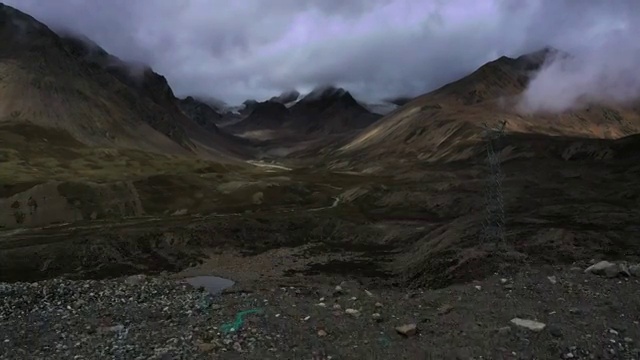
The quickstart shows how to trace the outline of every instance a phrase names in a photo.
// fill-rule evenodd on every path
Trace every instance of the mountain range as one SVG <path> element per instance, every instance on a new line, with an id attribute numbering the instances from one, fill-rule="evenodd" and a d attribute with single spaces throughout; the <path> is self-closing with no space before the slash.
<path id="1" fill-rule="evenodd" d="M 591 103 L 581 109 L 555 113 L 546 113 L 527 114 L 520 111 L 518 106 L 521 96 L 529 82 L 548 57 L 556 53 L 556 49 L 546 48 L 530 54 L 526 54 L 515 59 L 504 56 L 482 66 L 466 77 L 411 100 L 342 145 L 336 153 L 344 157 L 373 159 L 382 158 L 390 159 L 395 156 L 424 161 L 444 161 L 463 160 L 485 149 L 481 146 L 473 148 L 472 144 L 478 144 L 482 139 L 484 123 L 495 127 L 506 120 L 505 132 L 509 133 L 530 134 L 596 139 L 616 139 L 640 132 L 640 108 L 636 105 Z M 519 150 L 527 156 L 531 156 L 524 142 Z"/>
<path id="2" fill-rule="evenodd" d="M 242 120 L 224 129 L 237 133 L 250 131 L 279 129 L 295 131 L 302 135 L 315 134 L 330 134 L 346 132 L 363 128 L 377 121 L 381 116 L 370 111 L 357 102 L 349 92 L 343 89 L 330 86 L 325 86 L 316 89 L 298 100 L 299 94 L 284 94 L 266 101 L 251 103 L 246 107 L 250 109 L 247 116 Z"/>
<path id="3" fill-rule="evenodd" d="M 306 149 L 334 158 L 350 157 L 370 160 L 394 154 L 432 161 L 462 159 L 471 155 L 465 144 L 479 140 L 482 123 L 495 124 L 506 119 L 508 132 L 599 138 L 617 138 L 638 132 L 640 120 L 637 108 L 593 103 L 583 109 L 556 114 L 522 114 L 515 105 L 531 78 L 549 56 L 557 54 L 557 50 L 548 48 L 516 58 L 503 57 L 482 66 L 464 78 L 415 98 L 399 97 L 375 104 L 358 101 L 345 89 L 333 86 L 320 86 L 304 96 L 295 90 L 288 90 L 265 101 L 248 100 L 240 107 L 230 107 L 217 99 L 191 97 L 177 100 L 166 79 L 145 65 L 122 61 L 82 35 L 54 32 L 30 16 L 4 5 L 1 9 L 2 25 L 0 29 L 2 62 L 0 95 L 4 98 L 0 110 L 3 126 L 24 122 L 37 126 L 55 128 L 87 146 L 129 148 L 163 154 L 200 157 L 220 161 L 231 161 L 256 155 L 247 141 L 282 141 L 277 145 L 297 148 L 293 153 L 305 154 L 299 142 L 311 145 Z"/>
<path id="4" fill-rule="evenodd" d="M 190 154 L 212 159 L 227 160 L 244 153 L 232 137 L 222 136 L 210 127 L 206 129 L 189 119 L 180 109 L 178 102 L 165 78 L 148 67 L 125 62 L 108 53 L 91 41 L 82 37 L 57 34 L 31 17 L 5 5 L 0 8 L 0 27 L 2 66 L 2 86 L 0 90 L 3 101 L 0 110 L 3 125 L 25 122 L 42 127 L 51 127 L 67 133 L 82 144 L 90 146 L 137 149 L 157 153 L 189 156 Z"/>
<path id="5" fill-rule="evenodd" d="M 506 134 L 501 151 L 505 159 L 528 158 L 547 156 L 550 149 L 568 156 L 598 157 L 612 151 L 611 142 L 593 144 L 588 141 L 616 139 L 640 133 L 640 106 L 592 103 L 581 108 L 560 113 L 526 114 L 518 108 L 519 101 L 532 78 L 549 58 L 558 56 L 558 50 L 547 48 L 515 58 L 501 57 L 484 65 L 461 79 L 414 98 L 400 96 L 375 103 L 360 102 L 347 90 L 337 86 L 323 85 L 306 94 L 290 89 L 263 101 L 249 99 L 236 108 L 212 97 L 189 96 L 178 100 L 165 77 L 145 65 L 128 62 L 112 55 L 83 35 L 55 32 L 32 17 L 3 4 L 0 8 L 0 145 L 3 158 L 27 179 L 34 176 L 44 178 L 63 173 L 63 169 L 79 166 L 89 175 L 107 169 L 117 163 L 117 157 L 101 155 L 115 151 L 123 157 L 134 156 L 133 163 L 140 163 L 139 157 L 165 162 L 186 161 L 201 169 L 204 161 L 246 167 L 248 161 L 261 159 L 324 168 L 330 171 L 381 173 L 410 170 L 408 164 L 443 163 L 480 160 L 484 151 L 484 125 L 494 126 L 506 120 Z M 166 172 L 157 163 L 152 171 Z M 548 141 L 549 147 L 539 146 L 540 141 Z M 69 165 L 71 158 L 82 165 Z M 120 176 L 112 171 L 109 178 Z M 46 163 L 47 171 L 38 166 Z"/>
<path id="6" fill-rule="evenodd" d="M 420 350 L 408 357 L 387 353 L 389 358 L 435 358 L 508 357 L 515 348 L 548 353 L 518 353 L 525 358 L 558 358 L 580 341 L 594 354 L 599 347 L 607 357 L 614 337 L 609 320 L 637 311 L 637 302 L 622 311 L 600 300 L 624 288 L 633 300 L 632 263 L 640 264 L 640 243 L 636 240 L 640 222 L 640 100 L 623 103 L 591 100 L 561 112 L 534 112 L 522 106 L 532 83 L 551 61 L 569 61 L 573 56 L 551 47 L 513 57 L 501 56 L 457 80 L 415 97 L 398 96 L 378 101 L 364 101 L 339 84 L 320 84 L 308 94 L 284 87 L 282 93 L 231 105 L 205 94 L 177 97 L 166 78 L 146 65 L 120 59 L 82 35 L 53 30 L 27 14 L 0 3 L 0 281 L 18 281 L 31 290 L 34 281 L 59 277 L 90 279 L 170 272 L 171 294 L 185 290 L 172 279 L 211 273 L 239 281 L 242 291 L 219 295 L 233 303 L 216 313 L 223 320 L 262 295 L 254 291 L 282 289 L 305 305 L 279 310 L 265 301 L 265 313 L 287 313 L 281 320 L 304 325 L 314 349 L 307 351 L 289 329 L 281 338 L 293 341 L 285 348 L 261 335 L 263 322 L 248 320 L 268 354 L 277 347 L 284 358 L 334 354 L 333 350 L 356 348 L 318 343 L 318 329 L 307 329 L 326 315 L 330 326 L 337 312 L 316 305 L 325 292 L 344 305 L 358 287 L 370 289 L 358 297 L 364 307 L 380 308 L 384 317 L 421 318 L 416 326 L 449 325 L 479 310 L 450 296 L 452 290 L 430 291 L 457 283 L 481 282 L 454 288 L 462 295 L 482 296 L 490 310 L 497 295 L 511 306 L 501 314 L 490 311 L 480 327 L 476 319 L 451 329 L 445 352 L 423 353 L 422 342 L 399 338 L 391 326 L 380 352 L 362 346 L 366 360 L 393 347 Z M 566 331 L 531 336 L 523 348 L 520 333 L 502 330 L 515 312 L 560 326 L 570 324 Z M 217 356 L 224 339 L 200 325 L 180 330 L 195 358 Z M 36 358 L 53 354 L 47 344 L 37 356 L 28 356 L 32 341 L 24 341 L 24 310 L 15 316 L 16 337 L 6 344 L 25 347 L 12 358 Z M 613 260 L 604 273 L 621 279 L 593 278 L 574 267 L 587 267 L 595 259 Z M 601 315 L 601 321 L 586 322 L 558 321 L 580 315 L 569 307 L 584 307 Z M 361 326 L 354 315 L 322 330 L 326 340 L 337 339 L 341 325 Z M 115 349 L 99 328 L 92 340 L 99 345 L 82 348 Z M 385 323 L 364 316 L 374 343 Z M 140 317 L 155 325 L 163 306 L 141 312 Z M 602 347 L 578 334 L 607 334 Z M 146 280 L 137 277 L 124 280 L 135 292 Z M 606 292 L 579 291 L 588 278 L 592 286 Z M 192 315 L 210 325 L 212 311 Z M 76 328 L 84 340 L 92 318 Z M 436 304 L 421 309 L 404 305 L 411 301 Z M 157 355 L 167 333 L 147 353 Z M 73 357 L 72 349 L 61 348 L 60 357 Z M 421 287 L 426 291 L 407 294 L 409 287 Z M 13 316 L 15 308 L 10 302 L 5 313 Z M 235 345 L 224 354 L 237 357 Z M 555 308 L 547 309 L 547 300 L 557 301 Z M 344 327 L 346 338 L 358 332 Z M 397 298 L 387 297 L 387 291 L 397 291 Z M 123 316 L 122 324 L 136 323 Z M 479 351 L 483 346 L 500 352 Z"/>

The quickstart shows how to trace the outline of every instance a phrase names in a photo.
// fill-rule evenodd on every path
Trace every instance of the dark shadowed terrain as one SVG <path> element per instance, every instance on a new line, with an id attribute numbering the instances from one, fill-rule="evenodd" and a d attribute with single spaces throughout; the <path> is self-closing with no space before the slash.
<path id="1" fill-rule="evenodd" d="M 635 104 L 595 104 L 558 114 L 524 115 L 515 110 L 517 99 L 552 48 L 514 58 L 501 57 L 456 82 L 413 99 L 395 99 L 396 109 L 383 116 L 370 110 L 341 87 L 321 87 L 304 96 L 292 90 L 263 102 L 247 101 L 241 109 L 223 110 L 199 98 L 177 99 L 163 76 L 114 57 L 89 40 L 70 34 L 61 37 L 34 19 L 7 6 L 0 6 L 0 277 L 0 357 L 8 359 L 622 359 L 640 359 L 639 243 L 640 215 L 640 108 Z M 505 240 L 487 239 L 482 234 L 486 213 L 485 191 L 489 177 L 483 124 L 495 125 L 506 120 L 505 135 L 491 144 L 501 163 Z M 192 276 L 219 276 L 236 282 L 221 294 L 211 295 L 181 281 Z M 253 310 L 243 321 L 225 327 L 240 311 Z M 583 271 L 602 260 L 612 261 L 596 271 Z"/>

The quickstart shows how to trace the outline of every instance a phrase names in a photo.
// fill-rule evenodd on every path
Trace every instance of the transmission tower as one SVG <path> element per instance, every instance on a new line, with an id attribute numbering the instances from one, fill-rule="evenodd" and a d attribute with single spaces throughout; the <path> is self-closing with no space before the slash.
<path id="1" fill-rule="evenodd" d="M 503 120 L 497 128 L 491 128 L 485 124 L 483 124 L 484 131 L 483 136 L 486 144 L 487 160 L 489 171 L 485 192 L 485 210 L 486 212 L 483 227 L 482 239 L 483 243 L 493 243 L 499 246 L 505 245 L 505 216 L 503 199 L 502 184 L 503 177 L 501 169 L 500 158 L 494 151 L 494 147 L 499 138 L 504 137 L 504 130 L 507 122 Z"/>

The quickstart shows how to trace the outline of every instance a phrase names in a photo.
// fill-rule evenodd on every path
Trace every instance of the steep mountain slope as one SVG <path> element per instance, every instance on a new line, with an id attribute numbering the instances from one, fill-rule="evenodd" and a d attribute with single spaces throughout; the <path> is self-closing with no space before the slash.
<path id="1" fill-rule="evenodd" d="M 196 153 L 207 155 L 211 153 L 216 155 L 220 153 L 245 156 L 249 151 L 243 147 L 243 141 L 219 130 L 217 126 L 217 122 L 222 122 L 223 118 L 208 104 L 190 97 L 182 101 L 176 98 L 165 77 L 156 73 L 146 65 L 125 62 L 109 54 L 89 39 L 77 36 L 64 35 L 62 39 L 68 51 L 77 55 L 84 60 L 107 71 L 120 81 L 136 91 L 141 96 L 151 100 L 162 108 L 169 117 L 170 132 L 161 131 L 169 136 L 182 132 L 191 140 L 197 142 Z"/>
<path id="2" fill-rule="evenodd" d="M 252 155 L 254 151 L 248 141 L 242 138 L 233 135 L 226 131 L 221 130 L 219 127 L 229 120 L 230 114 L 222 115 L 209 105 L 192 97 L 188 97 L 179 101 L 179 107 L 186 116 L 198 125 L 210 133 L 204 136 L 215 139 L 216 145 L 223 148 L 227 151 L 240 157 L 244 157 Z"/>
<path id="3" fill-rule="evenodd" d="M 291 114 L 285 105 L 280 102 L 270 100 L 251 104 L 251 113 L 242 120 L 225 128 L 227 131 L 242 133 L 250 131 L 263 130 L 275 130 L 282 129 L 289 125 L 291 118 Z"/>
<path id="4" fill-rule="evenodd" d="M 0 122 L 21 123 L 28 122 L 38 126 L 63 130 L 84 145 L 93 146 L 136 149 L 165 154 L 196 155 L 213 159 L 230 158 L 230 154 L 239 152 L 227 149 L 231 144 L 218 143 L 215 138 L 183 114 L 165 79 L 148 68 L 125 63 L 86 40 L 68 37 L 62 38 L 33 18 L 10 7 L 2 5 L 0 11 L 0 95 L 3 99 L 0 109 Z"/>
<path id="5" fill-rule="evenodd" d="M 392 155 L 408 160 L 413 159 L 430 161 L 467 159 L 481 151 L 482 123 L 494 125 L 502 121 L 507 120 L 506 132 L 525 133 L 584 138 L 617 138 L 640 132 L 640 112 L 638 108 L 599 104 L 593 104 L 581 110 L 555 114 L 536 114 L 528 115 L 517 112 L 516 106 L 519 96 L 526 87 L 531 77 L 548 56 L 557 53 L 552 49 L 545 49 L 525 55 L 515 59 L 503 57 L 484 65 L 468 76 L 415 99 L 394 111 L 356 136 L 334 153 L 340 160 L 352 157 L 367 161 Z"/>
<path id="6" fill-rule="evenodd" d="M 317 132 L 327 134 L 345 132 L 365 128 L 378 120 L 382 116 L 372 113 L 357 102 L 349 92 L 341 88 L 330 87 L 320 87 L 314 90 L 303 98 L 290 108 L 293 119 L 294 118 L 292 126 L 297 129 L 301 129 L 307 133 Z"/>
<path id="7" fill-rule="evenodd" d="M 277 96 L 272 97 L 269 101 L 276 102 L 277 102 L 285 105 L 294 102 L 298 100 L 301 94 L 296 90 L 292 90 L 290 91 L 286 91 Z"/>
<path id="8" fill-rule="evenodd" d="M 284 93 L 267 101 L 261 102 L 246 100 L 243 112 L 248 115 L 242 120 L 226 127 L 225 130 L 237 133 L 245 133 L 253 131 L 280 131 L 283 135 L 290 136 L 294 134 L 302 138 L 315 137 L 346 133 L 365 128 L 379 119 L 381 115 L 373 113 L 359 103 L 344 89 L 332 87 L 322 87 L 316 89 L 301 99 L 296 101 L 299 96 L 298 92 Z"/>
<path id="9" fill-rule="evenodd" d="M 179 105 L 181 109 L 186 115 L 203 128 L 215 132 L 219 132 L 217 124 L 221 122 L 223 117 L 215 110 L 211 106 L 190 96 L 179 101 Z"/>

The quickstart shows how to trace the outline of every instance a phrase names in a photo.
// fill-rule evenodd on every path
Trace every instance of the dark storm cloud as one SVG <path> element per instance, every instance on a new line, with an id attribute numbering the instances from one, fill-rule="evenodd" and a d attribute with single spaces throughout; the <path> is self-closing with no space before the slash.
<path id="1" fill-rule="evenodd" d="M 530 108 L 567 108 L 584 91 L 595 97 L 603 95 L 595 80 L 586 85 L 575 80 L 586 74 L 591 79 L 609 78 L 608 94 L 615 88 L 616 99 L 634 90 L 637 83 L 626 77 L 624 86 L 617 86 L 621 72 L 640 59 L 632 41 L 640 21 L 640 9 L 636 0 L 599 1 L 557 0 L 259 0 L 228 1 L 224 0 L 112 0 L 108 1 L 90 0 L 11 0 L 6 2 L 36 17 L 54 28 L 65 28 L 84 34 L 114 54 L 124 59 L 145 62 L 167 77 L 178 96 L 192 94 L 218 97 L 232 103 L 238 103 L 247 98 L 267 98 L 282 90 L 293 88 L 306 91 L 319 84 L 332 83 L 346 87 L 361 97 L 370 99 L 406 94 L 415 95 L 447 83 L 502 55 L 515 56 L 549 45 L 583 56 L 585 64 L 572 66 L 573 72 L 560 71 L 550 66 L 533 83 L 526 100 Z M 545 95 L 559 91 L 565 95 L 563 102 Z M 564 86 L 559 88 L 548 79 L 562 77 Z M 596 55 L 605 49 L 613 57 Z"/>

